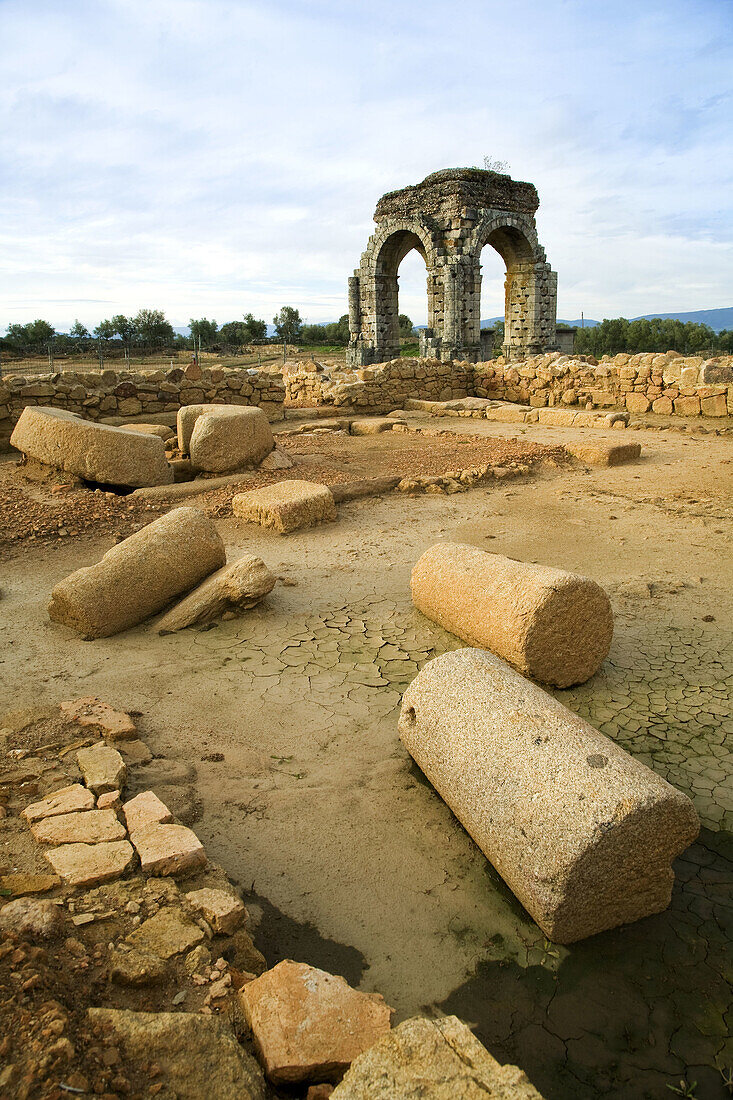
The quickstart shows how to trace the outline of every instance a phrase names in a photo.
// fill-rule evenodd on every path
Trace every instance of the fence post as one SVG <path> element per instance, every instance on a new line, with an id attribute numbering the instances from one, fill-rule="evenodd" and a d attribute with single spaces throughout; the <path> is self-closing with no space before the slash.
<path id="1" fill-rule="evenodd" d="M 100 337 L 98 345 L 98 350 L 99 366 L 100 372 L 103 371 L 103 358 L 102 341 Z"/>

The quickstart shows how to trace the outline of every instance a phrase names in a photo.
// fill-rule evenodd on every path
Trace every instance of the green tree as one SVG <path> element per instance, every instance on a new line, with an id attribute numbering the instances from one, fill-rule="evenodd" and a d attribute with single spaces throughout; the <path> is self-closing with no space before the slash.
<path id="1" fill-rule="evenodd" d="M 408 338 L 412 336 L 413 332 L 413 323 L 407 314 L 399 314 L 398 319 L 399 330 L 401 338 Z"/>
<path id="2" fill-rule="evenodd" d="M 239 347 L 248 342 L 247 335 L 247 331 L 243 321 L 233 321 L 224 323 L 220 328 L 218 333 L 220 343 L 229 347 Z"/>
<path id="3" fill-rule="evenodd" d="M 89 330 L 77 319 L 76 319 L 73 326 L 69 330 L 68 336 L 78 341 L 83 341 L 90 338 Z"/>
<path id="4" fill-rule="evenodd" d="M 121 314 L 113 317 L 111 321 L 113 328 L 114 334 L 118 335 L 124 344 L 128 347 L 133 343 L 138 334 L 137 323 L 137 319 L 133 319 Z M 160 314 L 161 318 L 164 315 Z"/>
<path id="5" fill-rule="evenodd" d="M 198 344 L 199 339 L 202 347 L 210 347 L 216 340 L 219 330 L 215 320 L 210 321 L 204 317 L 198 320 L 190 319 L 189 324 L 191 336 Z"/>
<path id="6" fill-rule="evenodd" d="M 267 323 L 263 320 L 255 318 L 251 312 L 244 315 L 243 322 L 246 335 L 244 342 L 249 343 L 261 342 L 267 338 Z"/>
<path id="7" fill-rule="evenodd" d="M 299 311 L 293 307 L 285 306 L 279 312 L 273 319 L 277 335 L 282 342 L 297 344 L 300 340 L 303 325 Z"/>
<path id="8" fill-rule="evenodd" d="M 175 335 L 171 324 L 166 320 L 164 312 L 159 310 L 141 309 L 133 320 L 136 335 L 140 342 L 148 346 L 169 346 L 173 344 Z"/>
<path id="9" fill-rule="evenodd" d="M 55 335 L 55 330 L 53 326 L 44 320 L 39 319 L 25 324 L 10 324 L 7 329 L 7 341 L 11 347 L 22 348 L 27 348 L 31 346 L 47 344 Z"/>
<path id="10" fill-rule="evenodd" d="M 98 324 L 93 331 L 94 336 L 107 341 L 111 339 L 115 336 L 116 332 L 114 321 L 111 319 L 105 319 Z"/>

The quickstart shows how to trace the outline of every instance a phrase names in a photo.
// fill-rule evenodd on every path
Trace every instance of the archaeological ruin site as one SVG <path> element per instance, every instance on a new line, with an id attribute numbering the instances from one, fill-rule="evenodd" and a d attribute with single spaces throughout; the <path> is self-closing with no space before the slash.
<path id="1" fill-rule="evenodd" d="M 284 363 L 244 367 L 214 353 L 159 369 L 92 369 L 94 359 L 50 373 L 9 367 L 0 378 L 1 721 L 0 726 L 0 1097 L 53 1100 L 76 1096 L 210 1100 L 589 1100 L 715 1099 L 733 1094 L 731 955 L 733 861 L 731 535 L 733 356 L 686 356 L 671 350 L 595 358 L 559 349 L 556 325 L 557 278 L 536 235 L 537 190 L 491 170 L 441 170 L 378 200 L 373 233 L 347 286 L 350 343 L 339 363 L 291 353 Z M 426 263 L 428 319 L 416 358 L 400 354 L 399 264 L 414 249 Z M 481 255 L 489 245 L 506 265 L 504 341 L 496 357 L 481 330 Z"/>

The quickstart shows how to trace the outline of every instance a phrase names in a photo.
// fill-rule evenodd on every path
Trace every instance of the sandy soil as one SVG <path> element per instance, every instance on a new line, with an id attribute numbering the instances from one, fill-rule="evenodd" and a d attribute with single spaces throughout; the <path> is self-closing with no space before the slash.
<path id="1" fill-rule="evenodd" d="M 341 505 L 337 523 L 283 539 L 222 516 L 218 522 L 232 558 L 241 550 L 256 551 L 285 580 L 261 606 L 240 619 L 160 638 L 150 625 L 89 644 L 49 621 L 44 608 L 53 583 L 108 549 L 112 538 L 60 540 L 14 553 L 3 569 L 0 669 L 9 708 L 92 694 L 144 714 L 142 735 L 155 752 L 196 764 L 200 817 L 195 828 L 210 852 L 249 894 L 249 907 L 261 920 L 256 940 L 271 964 L 283 956 L 307 959 L 383 993 L 401 1017 L 421 1010 L 454 1011 L 468 1021 L 497 1058 L 518 1062 L 548 1099 L 591 1096 L 668 1097 L 668 1085 L 698 1080 L 697 1097 L 727 1096 L 723 1075 L 733 1062 L 725 1015 L 731 1008 L 726 942 L 731 930 L 733 796 L 728 694 L 733 683 L 733 599 L 730 592 L 731 448 L 728 439 L 651 432 L 606 434 L 609 440 L 638 439 L 645 448 L 641 462 L 608 470 L 549 466 L 530 480 L 497 484 L 453 496 L 387 497 Z M 557 696 L 693 796 L 706 829 L 680 862 L 672 907 L 664 914 L 566 949 L 548 945 L 396 740 L 399 694 L 427 658 L 459 643 L 414 612 L 409 599 L 409 569 L 423 549 L 442 538 L 473 543 L 494 552 L 584 572 L 608 587 L 618 619 L 610 658 L 590 683 Z M 526 429 L 470 421 L 442 422 L 439 427 L 496 440 L 524 439 L 543 445 L 605 437 L 595 430 Z M 361 472 L 364 448 L 396 446 L 382 437 L 341 439 Z"/>

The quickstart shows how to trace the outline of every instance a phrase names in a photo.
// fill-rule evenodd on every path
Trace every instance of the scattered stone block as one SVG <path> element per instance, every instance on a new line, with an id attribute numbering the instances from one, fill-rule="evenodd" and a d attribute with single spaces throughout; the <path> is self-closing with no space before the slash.
<path id="1" fill-rule="evenodd" d="M 234 515 L 282 534 L 336 519 L 336 509 L 334 500 L 328 486 L 299 480 L 290 480 L 252 490 L 235 496 L 231 502 Z"/>
<path id="2" fill-rule="evenodd" d="M 602 443 L 565 443 L 565 449 L 570 455 L 587 464 L 608 467 L 637 460 L 641 453 L 641 445 L 637 443 L 611 444 Z"/>
<path id="3" fill-rule="evenodd" d="M 51 619 L 73 628 L 88 638 L 107 637 L 133 626 L 159 611 L 173 599 L 188 591 L 226 562 L 224 545 L 213 521 L 195 508 L 183 507 L 175 509 L 149 524 L 110 549 L 96 565 L 78 570 L 54 587 L 48 610 Z"/>
<path id="4" fill-rule="evenodd" d="M 29 898 L 20 898 L 7 902 L 0 910 L 0 928 L 5 932 L 11 932 L 18 935 L 44 939 L 55 937 L 61 933 L 65 925 L 64 915 L 57 904 L 49 900 Z"/>
<path id="5" fill-rule="evenodd" d="M 463 648 L 428 661 L 404 694 L 399 722 L 399 735 L 411 756 L 549 939 L 566 944 L 664 910 L 669 903 L 674 878 L 670 863 L 696 838 L 700 825 L 694 807 L 687 797 L 489 651 Z"/>
<path id="6" fill-rule="evenodd" d="M 55 816 L 74 812 L 92 810 L 95 806 L 95 800 L 92 792 L 80 784 L 73 784 L 58 790 L 51 795 L 26 807 L 21 815 L 30 823 Z"/>
<path id="7" fill-rule="evenodd" d="M 335 503 L 376 496 L 394 490 L 402 480 L 399 476 L 387 476 L 364 479 L 360 479 L 350 482 L 337 484 L 329 487 Z"/>
<path id="8" fill-rule="evenodd" d="M 142 422 L 140 423 L 129 423 L 120 426 L 125 430 L 159 437 L 164 443 L 173 437 L 177 433 L 169 426 L 164 424 L 146 423 Z"/>
<path id="9" fill-rule="evenodd" d="M 169 959 L 190 950 L 200 944 L 204 938 L 204 933 L 196 924 L 184 918 L 180 912 L 172 908 L 164 908 L 148 919 L 127 937 L 127 942 L 137 950 L 151 953 L 163 959 Z"/>
<path id="10" fill-rule="evenodd" d="M 179 1012 L 159 1013 L 97 1008 L 87 1011 L 91 1025 L 101 1025 L 114 1044 L 120 1042 L 128 1057 L 139 1063 L 154 1063 L 161 1068 L 161 1079 L 166 1085 L 165 1095 L 174 1095 L 181 1100 L 265 1100 L 266 1094 L 262 1072 L 256 1061 L 239 1043 L 229 1023 L 221 1017 Z"/>
<path id="11" fill-rule="evenodd" d="M 118 750 L 128 766 L 139 765 L 144 765 L 152 761 L 153 757 L 149 747 L 141 740 L 135 740 L 119 742 L 117 745 Z"/>
<path id="12" fill-rule="evenodd" d="M 259 465 L 260 470 L 272 472 L 291 468 L 295 465 L 293 460 L 285 451 L 277 448 L 266 456 Z"/>
<path id="13" fill-rule="evenodd" d="M 108 809 L 114 811 L 115 815 L 122 807 L 121 797 L 118 790 L 112 790 L 101 794 L 97 799 L 97 810 Z"/>
<path id="14" fill-rule="evenodd" d="M 131 834 L 152 824 L 170 823 L 174 817 L 168 808 L 153 791 L 146 791 L 139 794 L 124 804 L 123 809 L 128 830 Z"/>
<path id="15" fill-rule="evenodd" d="M 178 448 L 183 454 L 188 454 L 191 436 L 197 420 L 202 415 L 207 412 L 215 412 L 222 406 L 211 403 L 207 404 L 195 404 L 183 406 L 177 411 L 177 426 Z"/>
<path id="16" fill-rule="evenodd" d="M 426 550 L 413 569 L 411 581 L 413 603 L 423 614 L 470 645 L 490 649 L 527 676 L 562 688 L 585 682 L 597 671 L 609 652 L 613 630 L 613 617 L 608 596 L 594 580 L 562 570 L 516 561 L 466 545 L 443 543 Z"/>
<path id="17" fill-rule="evenodd" d="M 357 436 L 376 434 L 380 434 L 384 432 L 393 430 L 396 425 L 406 426 L 407 421 L 392 417 L 370 417 L 366 418 L 359 418 L 352 420 L 350 428 L 351 434 Z"/>
<path id="18" fill-rule="evenodd" d="M 189 440 L 189 452 L 193 468 L 205 472 L 222 474 L 260 463 L 275 446 L 272 431 L 266 414 L 258 407 L 218 406 L 200 414 L 196 420 Z"/>
<path id="19" fill-rule="evenodd" d="M 205 865 L 207 861 L 203 846 L 193 831 L 184 826 L 175 824 L 151 824 L 135 832 L 131 837 L 140 858 L 142 873 L 159 876 L 184 874 Z"/>
<path id="20" fill-rule="evenodd" d="M 246 985 L 240 992 L 241 1005 L 253 1033 L 254 1042 L 267 1076 L 275 1085 L 337 1079 L 356 1057 L 389 1031 L 392 1011 L 379 994 L 365 994 L 352 989 L 343 978 L 304 964 L 286 960 Z"/>
<path id="21" fill-rule="evenodd" d="M 44 874 L 11 873 L 0 876 L 0 889 L 7 891 L 16 898 L 39 893 L 44 893 L 60 885 L 61 881 L 58 875 Z"/>
<path id="22" fill-rule="evenodd" d="M 31 830 L 35 839 L 40 843 L 59 845 L 71 843 L 84 843 L 93 844 L 101 842 L 125 839 L 126 832 L 124 827 L 117 818 L 114 810 L 103 808 L 51 817 L 31 825 Z"/>
<path id="23" fill-rule="evenodd" d="M 173 472 L 167 462 L 163 442 L 158 438 L 88 421 L 67 410 L 38 406 L 27 406 L 21 414 L 10 439 L 11 445 L 31 458 L 90 481 L 119 486 L 147 486 L 167 484 L 173 482 Z"/>
<path id="24" fill-rule="evenodd" d="M 259 557 L 245 552 L 241 558 L 211 575 L 197 588 L 158 621 L 158 634 L 168 634 L 198 623 L 210 622 L 227 611 L 249 609 L 255 606 L 275 587 L 276 577 Z"/>
<path id="25" fill-rule="evenodd" d="M 158 956 L 148 951 L 133 949 L 126 944 L 111 947 L 108 956 L 110 980 L 119 984 L 131 986 L 140 986 L 164 980 L 167 970 L 166 961 Z"/>
<path id="26" fill-rule="evenodd" d="M 518 1067 L 499 1064 L 464 1024 L 455 1015 L 437 1019 L 412 1018 L 403 1022 L 355 1060 L 341 1082 L 331 1094 L 332 1100 L 458 1100 L 541 1100 L 541 1096 Z"/>
<path id="27" fill-rule="evenodd" d="M 137 736 L 135 724 L 132 719 L 127 713 L 115 710 L 108 704 L 95 697 L 90 697 L 72 701 L 62 702 L 59 706 L 64 715 L 81 726 L 99 727 L 103 732 L 104 737 L 111 741 L 133 739 Z"/>
<path id="28" fill-rule="evenodd" d="M 205 888 L 185 894 L 186 899 L 193 908 L 199 911 L 214 931 L 221 934 L 230 935 L 246 920 L 247 914 L 246 909 L 240 898 L 223 890 Z"/>
<path id="29" fill-rule="evenodd" d="M 133 846 L 126 840 L 95 844 L 67 844 L 45 851 L 45 857 L 65 882 L 75 886 L 94 886 L 120 877 L 126 870 L 134 858 Z"/>
<path id="30" fill-rule="evenodd" d="M 127 769 L 122 757 L 117 750 L 102 744 L 80 749 L 76 754 L 76 759 L 83 776 L 85 785 L 96 795 L 111 791 L 118 791 L 122 789 L 126 780 Z"/>

